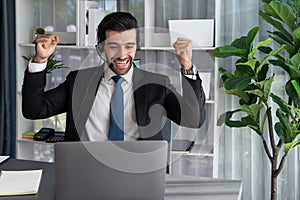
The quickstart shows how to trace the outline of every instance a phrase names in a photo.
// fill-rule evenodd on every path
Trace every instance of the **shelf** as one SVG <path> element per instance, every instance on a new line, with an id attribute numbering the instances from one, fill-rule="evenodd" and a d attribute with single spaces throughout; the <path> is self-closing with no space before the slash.
<path id="1" fill-rule="evenodd" d="M 215 155 L 212 153 L 205 154 L 203 153 L 196 153 L 181 151 L 172 151 L 170 152 L 174 155 L 180 155 L 191 156 L 206 157 L 212 157 Z"/>
<path id="2" fill-rule="evenodd" d="M 96 47 L 92 46 L 86 46 L 68 45 L 62 45 L 58 44 L 57 47 L 58 48 L 76 49 L 93 49 Z M 166 47 L 141 47 L 141 50 L 164 50 L 173 51 L 174 49 L 173 47 L 169 47 L 165 46 Z M 193 51 L 194 50 L 211 51 L 215 49 L 215 47 L 193 47 Z M 19 46 L 22 47 L 35 47 L 35 45 L 31 43 L 20 43 Z"/>
<path id="3" fill-rule="evenodd" d="M 69 45 L 57 45 L 57 48 L 73 49 L 79 49 L 77 50 L 84 49 L 92 49 L 96 48 L 93 46 L 85 46 Z M 31 43 L 20 43 L 19 46 L 22 47 L 35 47 L 35 45 Z"/>
<path id="4" fill-rule="evenodd" d="M 202 145 L 196 144 L 192 147 L 191 151 L 171 151 L 172 154 L 177 155 L 184 155 L 193 156 L 208 157 L 212 157 L 213 155 L 213 153 L 211 151 L 212 146 L 210 145 Z M 17 140 L 17 142 L 21 143 L 34 144 L 38 144 L 54 146 L 55 143 L 49 143 L 42 141 L 38 141 L 30 139 L 27 139 L 22 138 Z M 205 153 L 208 152 L 210 153 Z"/>
<path id="5" fill-rule="evenodd" d="M 141 47 L 141 50 L 170 50 L 170 51 L 175 49 L 173 48 L 175 47 Z M 210 51 L 211 51 L 215 49 L 215 47 L 193 47 L 193 50 L 200 50 L 207 51 L 205 50 Z"/>
<path id="6" fill-rule="evenodd" d="M 172 154 L 177 155 L 186 155 L 191 156 L 208 157 L 213 157 L 214 155 L 213 151 L 213 147 L 212 145 L 200 144 L 194 144 L 190 151 L 171 151 Z"/>
<path id="7" fill-rule="evenodd" d="M 42 141 L 38 141 L 30 139 L 26 139 L 23 138 L 19 139 L 18 138 L 17 142 L 24 143 L 39 144 L 48 145 L 52 145 L 52 146 L 56 143 L 49 143 Z"/>

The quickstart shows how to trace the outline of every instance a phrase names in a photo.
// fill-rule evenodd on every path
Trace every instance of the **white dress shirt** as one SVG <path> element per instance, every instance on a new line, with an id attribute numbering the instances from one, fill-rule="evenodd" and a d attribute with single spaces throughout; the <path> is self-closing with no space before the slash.
<path id="1" fill-rule="evenodd" d="M 116 75 L 111 69 L 107 67 L 104 72 L 104 75 L 99 86 L 99 88 L 93 105 L 89 116 L 86 123 L 85 129 L 85 133 L 89 141 L 100 141 L 107 140 L 108 135 L 109 131 L 110 111 L 110 100 L 115 86 L 115 82 L 110 78 Z M 134 104 L 133 85 L 132 79 L 133 69 L 133 65 L 128 72 L 123 76 L 124 80 L 121 85 L 123 90 L 124 96 L 124 141 L 136 140 L 139 136 L 138 127 L 136 121 L 135 102 Z"/>

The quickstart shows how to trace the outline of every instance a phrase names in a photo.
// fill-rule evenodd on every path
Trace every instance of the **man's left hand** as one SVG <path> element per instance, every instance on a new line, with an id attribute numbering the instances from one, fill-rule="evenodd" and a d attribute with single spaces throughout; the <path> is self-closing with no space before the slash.
<path id="1" fill-rule="evenodd" d="M 189 39 L 181 37 L 178 37 L 176 41 L 172 44 L 175 49 L 176 56 L 178 60 L 181 65 L 183 70 L 190 70 L 192 67 L 192 41 Z"/>

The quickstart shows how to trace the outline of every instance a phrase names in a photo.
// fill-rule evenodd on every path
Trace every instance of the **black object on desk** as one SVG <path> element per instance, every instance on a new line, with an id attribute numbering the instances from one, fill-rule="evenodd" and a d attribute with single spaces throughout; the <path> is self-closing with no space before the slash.
<path id="1" fill-rule="evenodd" d="M 62 142 L 64 141 L 64 137 L 65 133 L 63 132 L 56 131 L 52 136 L 45 140 L 45 142 L 50 143 Z"/>
<path id="2" fill-rule="evenodd" d="M 50 128 L 42 128 L 34 135 L 33 139 L 37 141 L 44 141 L 54 135 L 55 130 Z"/>

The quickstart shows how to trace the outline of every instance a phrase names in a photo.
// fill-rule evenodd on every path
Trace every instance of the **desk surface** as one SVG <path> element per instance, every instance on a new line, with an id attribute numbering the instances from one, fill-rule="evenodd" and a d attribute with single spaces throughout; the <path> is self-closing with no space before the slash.
<path id="1" fill-rule="evenodd" d="M 241 199 L 242 184 L 241 181 L 231 180 L 216 179 L 204 177 L 185 176 L 171 175 L 166 175 L 166 191 L 165 200 L 192 200 L 196 199 L 215 200 L 234 200 Z M 35 200 L 55 200 L 55 164 L 49 163 L 10 159 L 0 165 L 0 170 L 13 170 L 36 169 L 43 169 L 43 173 L 39 191 L 37 195 L 20 196 L 0 197 L 0 200 L 28 200 L 26 199 Z"/>

